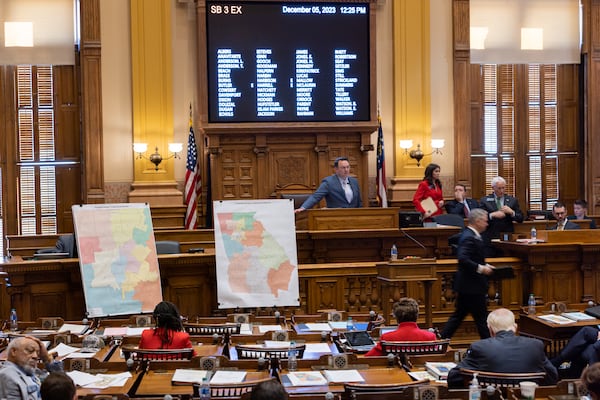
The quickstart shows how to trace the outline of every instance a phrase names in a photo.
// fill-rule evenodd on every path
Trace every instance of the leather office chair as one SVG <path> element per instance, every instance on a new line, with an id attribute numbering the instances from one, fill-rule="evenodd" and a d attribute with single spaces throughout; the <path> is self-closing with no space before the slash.
<path id="1" fill-rule="evenodd" d="M 155 242 L 156 246 L 157 254 L 177 254 L 181 253 L 180 244 L 179 242 L 175 241 L 157 241 Z"/>
<path id="2" fill-rule="evenodd" d="M 237 344 L 235 347 L 238 359 L 255 359 L 262 358 L 269 359 L 273 358 L 282 359 L 287 359 L 288 355 L 288 348 L 279 348 L 265 347 L 261 345 L 255 345 Z M 296 344 L 295 349 L 298 359 L 302 358 L 306 348 L 306 344 Z"/>
<path id="3" fill-rule="evenodd" d="M 237 323 L 210 324 L 195 324 L 187 323 L 183 324 L 184 330 L 191 335 L 211 335 L 216 334 L 220 335 L 227 334 L 239 334 L 240 332 L 241 324 Z"/>
<path id="4" fill-rule="evenodd" d="M 453 226 L 461 228 L 465 228 L 465 221 L 463 217 L 459 215 L 455 214 L 442 214 L 432 217 L 432 218 L 437 224 L 442 225 Z"/>

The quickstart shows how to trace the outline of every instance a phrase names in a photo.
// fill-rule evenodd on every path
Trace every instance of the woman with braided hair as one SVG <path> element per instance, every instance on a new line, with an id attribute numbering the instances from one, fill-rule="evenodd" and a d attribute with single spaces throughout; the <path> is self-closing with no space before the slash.
<path id="1" fill-rule="evenodd" d="M 153 316 L 156 322 L 156 327 L 152 329 L 147 329 L 142 332 L 141 339 L 139 345 L 139 349 L 177 349 L 192 348 L 189 334 L 185 332 L 181 320 L 181 316 L 174 303 L 163 301 L 157 304 L 153 312 Z"/>

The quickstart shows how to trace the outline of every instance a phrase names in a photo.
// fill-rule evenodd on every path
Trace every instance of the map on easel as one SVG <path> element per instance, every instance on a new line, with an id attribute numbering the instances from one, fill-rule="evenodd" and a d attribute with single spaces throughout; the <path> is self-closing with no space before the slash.
<path id="1" fill-rule="evenodd" d="M 126 203 L 125 204 L 74 205 L 72 208 L 86 308 L 89 317 L 95 317 L 152 312 L 156 304 L 162 300 L 161 282 L 150 209 L 147 204 Z"/>
<path id="2" fill-rule="evenodd" d="M 215 238 L 215 247 L 217 271 L 217 291 L 219 308 L 275 306 L 299 305 L 299 291 L 295 225 L 293 203 L 289 200 L 275 200 L 235 200 L 214 202 Z"/>

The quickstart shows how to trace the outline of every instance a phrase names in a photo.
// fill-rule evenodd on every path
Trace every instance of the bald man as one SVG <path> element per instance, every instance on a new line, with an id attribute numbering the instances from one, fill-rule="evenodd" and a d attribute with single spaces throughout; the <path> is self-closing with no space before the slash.
<path id="1" fill-rule="evenodd" d="M 0 398 L 10 400 L 41 400 L 40 387 L 41 383 L 38 376 L 41 372 L 38 368 L 38 362 L 41 361 L 47 363 L 51 361 L 45 347 L 39 339 L 31 337 L 19 337 L 10 341 L 7 350 L 7 360 L 0 370 Z"/>

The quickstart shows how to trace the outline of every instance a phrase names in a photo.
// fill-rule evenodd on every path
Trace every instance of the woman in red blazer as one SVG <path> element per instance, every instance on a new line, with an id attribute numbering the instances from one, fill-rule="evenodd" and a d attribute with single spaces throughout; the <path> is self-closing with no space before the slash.
<path id="1" fill-rule="evenodd" d="M 156 323 L 156 327 L 152 329 L 143 330 L 139 346 L 140 349 L 177 349 L 192 348 L 189 334 L 185 332 L 182 324 L 180 314 L 176 306 L 172 302 L 162 301 L 155 308 L 153 313 Z"/>
<path id="2" fill-rule="evenodd" d="M 424 220 L 428 220 L 432 217 L 443 213 L 443 205 L 444 205 L 442 189 L 442 185 L 439 179 L 440 175 L 440 166 L 431 162 L 425 169 L 424 178 L 420 183 L 413 197 L 413 203 L 417 211 L 422 212 Z M 432 199 L 436 207 L 434 210 L 426 210 L 422 207 L 421 202 L 428 197 Z"/>

